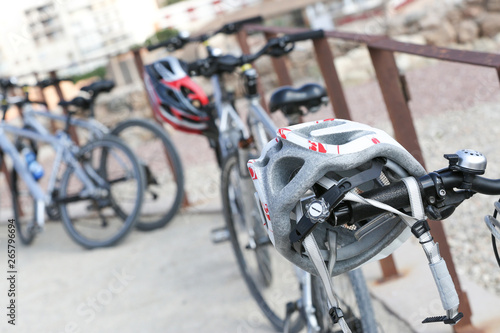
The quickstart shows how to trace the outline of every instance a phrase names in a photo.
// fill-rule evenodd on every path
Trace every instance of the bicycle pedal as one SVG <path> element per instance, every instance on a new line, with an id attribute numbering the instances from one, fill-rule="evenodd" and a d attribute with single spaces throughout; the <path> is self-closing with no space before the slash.
<path id="1" fill-rule="evenodd" d="M 222 227 L 214 229 L 211 232 L 211 237 L 212 243 L 217 244 L 225 242 L 230 240 L 230 233 L 227 227 Z"/>
<path id="2" fill-rule="evenodd" d="M 457 324 L 463 317 L 463 313 L 459 312 L 456 316 L 452 318 L 448 318 L 445 314 L 445 316 L 441 316 L 429 317 L 423 320 L 422 323 L 428 323 L 443 322 L 444 324 L 453 325 Z"/>
<path id="3" fill-rule="evenodd" d="M 29 231 L 34 234 L 39 234 L 43 232 L 44 228 L 40 226 L 36 225 L 33 225 L 29 227 L 30 230 Z"/>

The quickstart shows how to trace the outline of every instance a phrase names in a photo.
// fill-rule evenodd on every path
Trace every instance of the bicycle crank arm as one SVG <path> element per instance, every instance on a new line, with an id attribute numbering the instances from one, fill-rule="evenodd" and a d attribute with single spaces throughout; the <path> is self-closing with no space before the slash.
<path id="1" fill-rule="evenodd" d="M 82 196 L 77 195 L 73 196 L 66 197 L 62 198 L 59 198 L 55 199 L 55 202 L 59 204 L 60 203 L 71 203 L 86 200 L 91 199 L 91 197 L 89 196 Z"/>

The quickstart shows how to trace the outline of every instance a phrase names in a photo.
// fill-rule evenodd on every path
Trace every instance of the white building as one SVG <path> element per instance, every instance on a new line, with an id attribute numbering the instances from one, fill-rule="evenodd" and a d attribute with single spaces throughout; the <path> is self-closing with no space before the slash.
<path id="1" fill-rule="evenodd" d="M 0 75 L 21 75 L 36 72 L 43 73 L 51 70 L 62 69 L 61 74 L 72 74 L 84 72 L 106 63 L 106 57 L 127 51 L 131 45 L 141 43 L 154 32 L 158 9 L 155 0 L 130 1 L 126 0 L 25 0 L 2 5 L 0 13 L 0 69 Z"/>
<path id="2" fill-rule="evenodd" d="M 218 15 L 226 14 L 243 9 L 246 7 L 252 6 L 264 0 L 186 0 L 161 8 L 159 12 L 158 23 L 160 29 L 171 28 L 179 30 L 196 31 L 205 24 L 216 19 Z"/>

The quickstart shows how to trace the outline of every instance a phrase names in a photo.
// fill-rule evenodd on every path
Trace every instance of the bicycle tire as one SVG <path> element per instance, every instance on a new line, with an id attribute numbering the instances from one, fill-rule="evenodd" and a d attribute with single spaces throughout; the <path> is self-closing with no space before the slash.
<path id="1" fill-rule="evenodd" d="M 14 168 L 11 173 L 12 187 L 12 205 L 14 216 L 14 222 L 16 230 L 16 234 L 24 245 L 30 245 L 33 241 L 36 235 L 35 229 L 36 227 L 36 223 L 37 207 L 35 199 L 32 197 L 27 188 L 23 190 L 21 187 L 24 183 Z M 23 200 L 22 197 L 22 192 L 26 192 L 27 198 Z M 20 215 L 22 211 L 25 216 Z"/>
<path id="2" fill-rule="evenodd" d="M 91 174 L 88 168 L 86 173 L 96 185 L 98 180 L 106 182 L 107 196 L 102 198 L 91 197 L 70 202 L 64 202 L 65 198 L 78 196 L 84 185 L 78 186 L 80 181 L 77 177 L 71 178 L 75 173 L 72 167 L 68 166 L 62 177 L 59 194 L 61 218 L 66 231 L 74 241 L 86 248 L 108 247 L 114 245 L 123 239 L 132 229 L 136 222 L 141 210 L 144 187 L 144 178 L 139 162 L 131 150 L 119 140 L 112 136 L 107 136 L 101 139 L 90 142 L 79 150 L 78 159 L 81 165 L 93 170 Z M 125 189 L 131 188 L 130 195 L 133 202 L 129 213 L 123 218 L 116 213 L 116 194 L 113 193 L 112 184 L 120 185 L 121 181 L 117 181 L 117 179 L 131 180 L 136 182 L 136 185 L 124 184 Z M 111 231 L 109 236 L 105 237 L 105 230 L 109 225 L 110 218 L 118 226 L 117 231 Z M 124 171 L 124 176 L 116 177 L 117 165 L 128 163 Z M 89 235 L 107 238 L 101 239 L 91 239 Z M 77 214 L 70 217 L 69 210 Z M 107 213 L 106 208 L 111 208 L 113 212 Z M 96 216 L 96 211 L 100 220 L 101 226 Z M 122 188 L 115 190 L 120 193 Z M 108 167 L 114 172 L 108 172 Z M 90 233 L 85 236 L 84 231 Z M 99 154 L 98 148 L 102 149 Z M 113 218 L 118 217 L 118 221 Z M 110 158 L 115 158 L 115 161 Z"/>
<path id="3" fill-rule="evenodd" d="M 33 241 L 36 235 L 36 229 L 37 225 L 36 221 L 37 209 L 36 201 L 32 196 L 27 186 L 13 167 L 11 174 L 12 192 L 12 207 L 14 215 L 14 222 L 16 229 L 16 234 L 24 245 L 30 245 Z M 35 141 L 24 138 L 17 138 L 15 143 L 16 149 L 20 152 L 23 147 L 29 147 L 36 157 L 38 153 L 38 147 Z M 22 129 L 35 130 L 29 126 L 24 126 Z"/>
<path id="4" fill-rule="evenodd" d="M 136 229 L 144 231 L 148 231 L 164 227 L 169 223 L 180 209 L 184 195 L 184 178 L 182 166 L 180 158 L 170 138 L 162 127 L 155 123 L 144 119 L 130 119 L 120 123 L 110 132 L 125 141 L 134 152 L 143 166 L 144 172 L 146 176 L 146 185 L 142 212 L 136 223 Z M 142 141 L 128 144 L 134 130 L 138 133 L 135 137 L 141 137 L 148 142 Z M 163 154 L 157 150 L 163 150 Z M 156 213 L 150 214 L 151 210 Z M 150 149 L 155 146 L 157 149 Z M 145 136 L 145 131 L 149 132 Z"/>
<path id="5" fill-rule="evenodd" d="M 352 271 L 333 277 L 333 283 L 336 295 L 339 301 L 339 305 L 344 313 L 344 317 L 349 327 L 353 333 L 377 333 L 377 326 L 370 296 L 362 271 L 359 268 Z M 313 275 L 311 281 L 311 286 L 313 298 L 313 305 L 316 310 L 317 317 L 321 330 L 318 332 L 325 333 L 332 333 L 343 332 L 339 329 L 333 329 L 331 319 L 328 313 L 328 305 L 323 286 L 320 279 Z"/>
<path id="6" fill-rule="evenodd" d="M 241 210 L 241 205 L 234 194 L 235 173 L 239 175 L 237 155 L 231 155 L 223 162 L 221 183 L 223 214 L 230 236 L 230 241 L 237 260 L 238 266 L 250 293 L 264 314 L 276 330 L 283 331 L 286 313 L 286 304 L 290 301 L 297 301 L 300 297 L 299 282 L 291 264 L 279 256 L 269 240 L 266 244 L 254 247 L 246 245 L 245 236 L 252 237 L 259 239 L 263 236 L 268 240 L 267 232 L 262 224 L 260 217 L 252 222 L 251 229 L 259 235 L 248 236 L 248 229 L 244 227 L 240 234 L 238 224 L 247 224 Z M 294 320 L 290 326 L 290 332 L 298 332 L 304 325 L 299 317 L 298 320 Z M 284 288 L 279 289 L 281 283 L 286 286 L 292 284 L 296 289 L 296 296 L 293 295 L 295 291 Z M 280 274 L 276 275 L 277 267 L 286 267 L 291 270 L 279 270 Z M 255 258 L 257 263 L 250 263 L 250 258 Z M 275 300 L 283 297 L 283 302 Z M 263 253 L 258 254 L 259 247 Z M 252 203 L 254 208 L 256 203 Z M 271 299 L 277 295 L 276 299 Z M 292 275 L 290 280 L 290 271 Z"/>

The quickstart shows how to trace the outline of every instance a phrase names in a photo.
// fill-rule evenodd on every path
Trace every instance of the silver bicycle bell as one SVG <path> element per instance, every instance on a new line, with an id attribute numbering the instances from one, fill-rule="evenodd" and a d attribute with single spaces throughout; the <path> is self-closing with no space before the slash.
<path id="1" fill-rule="evenodd" d="M 477 151 L 469 149 L 464 149 L 456 152 L 458 159 L 456 165 L 462 170 L 471 172 L 477 174 L 484 174 L 487 164 L 487 160 L 485 156 L 481 153 Z"/>

